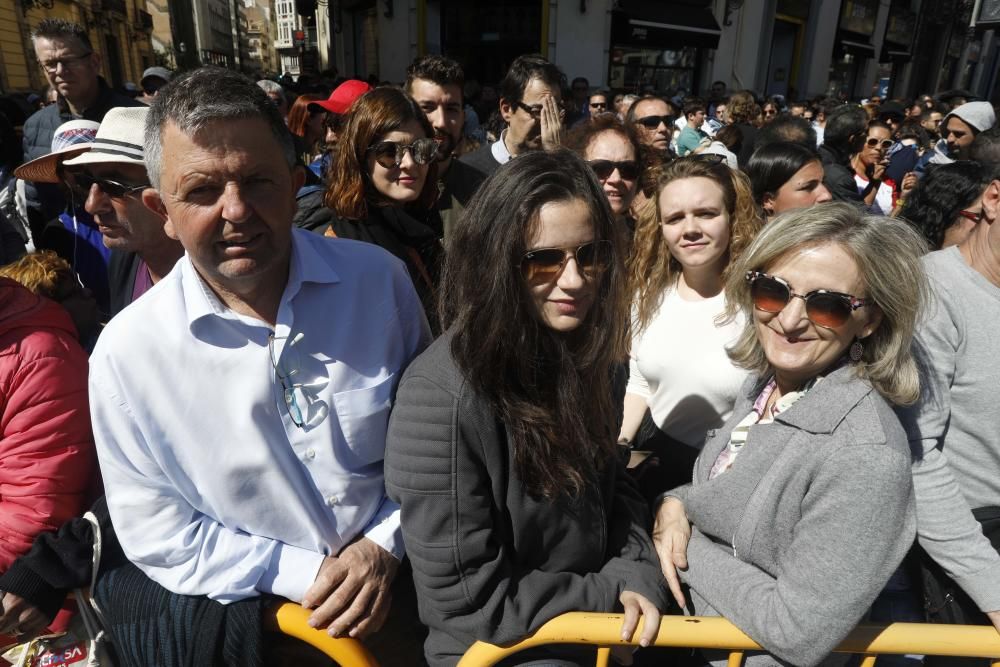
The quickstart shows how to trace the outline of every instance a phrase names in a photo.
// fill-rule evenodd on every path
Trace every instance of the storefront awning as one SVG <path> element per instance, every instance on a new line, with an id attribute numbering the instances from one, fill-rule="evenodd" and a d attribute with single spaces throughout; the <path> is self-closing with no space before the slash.
<path id="1" fill-rule="evenodd" d="M 722 30 L 709 8 L 678 2 L 659 2 L 655 0 L 623 0 L 619 11 L 613 12 L 612 29 L 612 45 L 670 50 L 684 47 L 717 48 Z"/>
<path id="2" fill-rule="evenodd" d="M 873 58 L 875 55 L 875 50 L 873 46 L 863 39 L 852 36 L 841 35 L 838 39 L 837 44 L 838 50 L 842 53 L 850 54 L 856 57 L 867 58 Z"/>

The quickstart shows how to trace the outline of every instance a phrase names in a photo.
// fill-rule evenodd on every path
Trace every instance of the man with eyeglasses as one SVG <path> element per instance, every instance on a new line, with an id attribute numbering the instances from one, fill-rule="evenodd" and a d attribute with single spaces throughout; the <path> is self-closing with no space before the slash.
<path id="1" fill-rule="evenodd" d="M 152 188 L 142 191 L 143 202 L 164 220 L 165 230 L 186 252 L 166 278 L 110 321 L 91 358 L 90 391 L 93 426 L 111 520 L 130 563 L 102 575 L 94 587 L 114 639 L 139 665 L 187 664 L 197 638 L 181 629 L 218 606 L 271 595 L 300 603 L 311 612 L 310 622 L 336 636 L 363 637 L 379 628 L 388 614 L 391 585 L 403 554 L 398 506 L 386 497 L 382 467 L 389 411 L 398 378 L 431 337 L 421 305 L 403 263 L 373 244 L 327 238 L 292 226 L 296 192 L 304 180 L 287 126 L 264 92 L 243 74 L 206 66 L 178 76 L 152 101 L 144 128 L 144 156 Z M 176 647 L 177 663 L 161 661 L 161 646 Z M 135 618 L 161 618 L 169 621 L 136 626 Z"/>
<path id="2" fill-rule="evenodd" d="M 651 148 L 660 154 L 665 155 L 669 154 L 674 124 L 674 118 L 671 107 L 663 100 L 654 96 L 647 96 L 636 101 L 629 110 L 626 116 L 626 124 L 632 125 L 636 129 L 641 143 Z"/>
<path id="3" fill-rule="evenodd" d="M 48 83 L 58 94 L 57 103 L 43 108 L 28 118 L 23 127 L 24 159 L 30 160 L 43 156 L 49 152 L 55 128 L 75 118 L 100 122 L 111 108 L 141 106 L 141 102 L 112 90 L 100 75 L 102 58 L 94 50 L 85 29 L 78 24 L 60 19 L 45 19 L 39 23 L 31 36 L 37 61 Z M 26 190 L 26 197 L 33 227 L 38 226 L 58 215 L 65 206 L 65 201 L 57 188 L 41 186 L 36 189 L 30 182 Z"/>
<path id="4" fill-rule="evenodd" d="M 564 114 L 561 92 L 565 84 L 565 77 L 558 67 L 539 55 L 523 55 L 515 59 L 500 85 L 499 111 L 507 126 L 497 141 L 492 144 L 486 144 L 460 159 L 482 173 L 485 178 L 512 158 L 531 150 L 553 150 L 559 147 Z"/>
<path id="5" fill-rule="evenodd" d="M 143 139 L 148 108 L 116 108 L 108 112 L 87 152 L 62 162 L 67 175 L 81 194 L 85 209 L 93 218 L 102 236 L 104 246 L 111 250 L 108 266 L 110 294 L 110 316 L 114 315 L 141 296 L 170 272 L 184 251 L 180 243 L 166 234 L 163 219 L 142 203 L 142 192 L 150 187 L 144 160 Z"/>

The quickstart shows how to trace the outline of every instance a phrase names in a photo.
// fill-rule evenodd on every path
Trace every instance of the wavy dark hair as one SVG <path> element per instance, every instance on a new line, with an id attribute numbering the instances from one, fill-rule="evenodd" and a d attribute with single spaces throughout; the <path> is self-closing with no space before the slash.
<path id="1" fill-rule="evenodd" d="M 578 497 L 595 472 L 614 461 L 620 407 L 614 399 L 613 369 L 627 354 L 628 305 L 623 260 L 623 241 L 600 184 L 583 160 L 567 149 L 550 152 L 530 152 L 502 166 L 481 185 L 450 240 L 443 273 L 439 303 L 442 328 L 452 330 L 451 354 L 473 388 L 490 402 L 506 428 L 513 447 L 516 470 L 531 495 L 550 499 Z M 549 202 L 583 201 L 589 209 L 596 240 L 606 239 L 613 243 L 614 259 L 599 279 L 593 304 L 582 326 L 569 333 L 554 332 L 541 320 L 518 266 L 538 225 L 540 208 Z"/>
<path id="2" fill-rule="evenodd" d="M 413 99 L 397 88 L 379 87 L 357 98 L 348 111 L 346 124 L 338 143 L 338 150 L 329 171 L 330 182 L 323 201 L 342 218 L 357 220 L 368 219 L 368 206 L 386 206 L 390 204 L 371 183 L 366 151 L 382 137 L 412 120 L 416 120 L 428 139 L 435 135 L 425 115 Z M 437 196 L 437 163 L 432 163 L 428 168 L 426 180 L 420 196 L 414 204 L 419 207 L 430 208 Z"/>
<path id="3" fill-rule="evenodd" d="M 750 180 L 755 202 L 763 208 L 764 197 L 769 194 L 775 196 L 780 188 L 801 169 L 813 161 L 821 161 L 817 151 L 796 143 L 779 142 L 766 145 L 755 150 L 748 163 L 745 170 Z"/>
<path id="4" fill-rule="evenodd" d="M 940 249 L 947 229 L 954 225 L 959 212 L 972 204 L 983 193 L 990 182 L 990 174 L 979 163 L 971 161 L 957 161 L 949 164 L 930 165 L 915 189 L 906 199 L 898 215 L 921 233 L 933 250 Z"/>

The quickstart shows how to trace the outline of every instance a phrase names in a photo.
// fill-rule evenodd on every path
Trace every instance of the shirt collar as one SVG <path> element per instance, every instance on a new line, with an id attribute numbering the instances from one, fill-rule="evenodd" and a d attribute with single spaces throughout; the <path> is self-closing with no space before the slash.
<path id="1" fill-rule="evenodd" d="M 794 410 L 789 409 L 775 416 L 775 422 L 782 422 L 811 433 L 832 433 L 850 411 L 870 393 L 875 390 L 866 382 L 857 378 L 852 364 L 844 363 L 826 376 L 822 382 L 817 385 L 798 400 Z"/>
<path id="2" fill-rule="evenodd" d="M 304 283 L 325 283 L 330 284 L 339 282 L 339 278 L 332 264 L 314 247 L 317 242 L 329 242 L 321 237 L 308 238 L 315 233 L 293 229 L 291 237 L 291 255 L 288 280 L 282 298 L 283 302 L 292 298 L 298 293 Z M 189 329 L 200 319 L 214 315 L 224 319 L 236 320 L 241 318 L 222 302 L 197 271 L 191 262 L 189 256 L 186 252 L 179 262 L 182 291 L 188 321 Z"/>
<path id="3" fill-rule="evenodd" d="M 491 147 L 492 154 L 495 160 L 500 164 L 506 164 L 512 157 L 504 141 L 507 131 L 505 128 L 499 138 Z"/>

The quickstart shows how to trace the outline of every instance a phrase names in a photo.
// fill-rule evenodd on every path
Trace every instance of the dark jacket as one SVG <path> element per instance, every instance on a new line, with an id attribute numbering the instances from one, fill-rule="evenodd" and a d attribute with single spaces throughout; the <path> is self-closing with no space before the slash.
<path id="1" fill-rule="evenodd" d="M 436 290 L 443 261 L 443 248 L 441 242 L 441 221 L 436 211 L 428 211 L 420 220 L 405 209 L 397 207 L 379 207 L 368 204 L 368 218 L 364 220 L 354 220 L 338 218 L 332 209 L 326 208 L 330 221 L 328 227 L 336 237 L 362 241 L 380 246 L 404 262 L 433 330 L 437 333 Z"/>
<path id="2" fill-rule="evenodd" d="M 576 500 L 549 501 L 530 497 L 517 473 L 507 431 L 488 402 L 470 387 L 451 355 L 452 336 L 446 333 L 413 362 L 402 378 L 390 420 L 384 465 L 387 494 L 402 506 L 402 531 L 412 565 L 421 621 L 430 628 L 424 654 L 433 667 L 453 664 L 476 639 L 498 644 L 520 640 L 553 617 L 569 611 L 613 612 L 623 589 L 636 591 L 664 610 L 669 605 L 659 564 L 648 534 L 651 524 L 647 507 L 625 470 L 611 461 Z"/>
<path id="3" fill-rule="evenodd" d="M 474 151 L 461 157 L 459 161 L 471 167 L 480 173 L 484 179 L 500 168 L 500 163 L 493 157 L 492 150 L 492 143 L 486 142 Z"/>
<path id="4" fill-rule="evenodd" d="M 141 102 L 119 93 L 110 88 L 104 80 L 98 77 L 100 88 L 96 102 L 85 110 L 81 116 L 77 117 L 72 114 L 64 98 L 60 97 L 56 104 L 49 105 L 31 115 L 25 122 L 23 129 L 23 144 L 24 160 L 28 161 L 50 153 L 52 140 L 56 129 L 64 123 L 76 119 L 82 119 L 100 122 L 111 108 L 144 106 Z M 50 184 L 36 184 L 26 181 L 25 195 L 34 231 L 64 210 L 66 201 L 58 187 Z"/>
<path id="5" fill-rule="evenodd" d="M 435 206 L 442 220 L 443 234 L 445 239 L 450 238 L 451 232 L 459 222 L 461 216 L 486 176 L 483 172 L 471 165 L 458 160 L 453 159 L 444 175 L 439 180 L 439 196 Z"/>
<path id="6" fill-rule="evenodd" d="M 831 194 L 834 200 L 861 204 L 865 202 L 859 192 L 850 163 L 850 156 L 843 153 L 834 147 L 825 143 L 818 148 L 824 171 L 824 183 Z"/>
<path id="7" fill-rule="evenodd" d="M 142 261 L 138 254 L 131 252 L 112 250 L 108 265 L 108 273 L 110 296 L 110 305 L 109 316 L 113 317 L 115 315 L 131 303 L 139 267 Z"/>
<path id="8" fill-rule="evenodd" d="M 755 126 L 747 123 L 736 123 L 735 125 L 740 131 L 742 138 L 737 156 L 738 164 L 742 169 L 746 167 L 756 147 L 756 142 L 758 130 Z"/>

